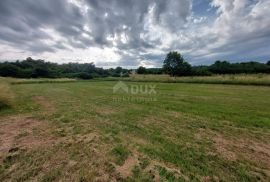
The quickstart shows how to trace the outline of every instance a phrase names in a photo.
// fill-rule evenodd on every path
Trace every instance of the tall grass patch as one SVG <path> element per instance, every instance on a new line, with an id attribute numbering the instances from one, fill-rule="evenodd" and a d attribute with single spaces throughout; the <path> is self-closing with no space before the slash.
<path id="1" fill-rule="evenodd" d="M 154 82 L 175 83 L 192 83 L 213 84 L 222 84 L 241 85 L 253 85 L 270 86 L 270 75 L 268 74 L 243 74 L 227 75 L 223 75 L 201 76 L 191 76 L 175 77 L 171 77 L 168 75 L 142 75 L 134 74 L 136 75 L 132 75 L 128 78 L 120 78 L 125 81 L 146 82 Z M 106 78 L 106 80 L 112 80 L 114 79 L 113 78 Z M 113 80 L 118 80 L 120 79 L 118 78 Z"/>
<path id="2" fill-rule="evenodd" d="M 0 110 L 5 108 L 13 106 L 12 105 L 14 96 L 10 88 L 9 84 L 0 80 Z"/>

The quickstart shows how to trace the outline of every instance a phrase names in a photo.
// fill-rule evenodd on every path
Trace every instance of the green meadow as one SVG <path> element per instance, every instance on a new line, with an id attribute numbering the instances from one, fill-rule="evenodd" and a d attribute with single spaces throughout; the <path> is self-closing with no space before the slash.
<path id="1" fill-rule="evenodd" d="M 117 80 L 107 81 L 102 80 L 84 81 L 67 80 L 61 81 L 32 81 L 25 85 L 22 81 L 18 84 L 14 83 L 1 87 L 0 103 L 9 102 L 0 107 L 0 181 L 270 181 L 270 87 L 266 86 L 192 83 L 164 83 L 150 80 L 146 82 L 129 80 L 123 82 L 129 90 L 127 94 L 123 89 L 113 90 Z M 133 91 L 138 88 L 145 92 Z"/>

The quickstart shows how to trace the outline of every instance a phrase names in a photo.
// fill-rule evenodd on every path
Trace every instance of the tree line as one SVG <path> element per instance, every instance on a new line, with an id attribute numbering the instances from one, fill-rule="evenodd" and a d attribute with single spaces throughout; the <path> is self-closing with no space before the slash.
<path id="1" fill-rule="evenodd" d="M 72 78 L 87 79 L 91 79 L 97 77 L 106 77 L 111 76 L 116 77 L 120 77 L 120 76 L 124 77 L 129 75 L 130 70 L 119 67 L 116 68 L 106 69 L 96 67 L 93 63 L 74 63 L 60 64 L 48 62 L 39 59 L 35 60 L 29 57 L 26 60 L 13 62 L 6 62 L 0 63 L 0 76 L 5 77 L 28 78 Z"/>
<path id="2" fill-rule="evenodd" d="M 236 74 L 245 73 L 249 74 L 258 73 L 270 73 L 270 60 L 266 63 L 261 63 L 253 61 L 248 62 L 236 63 L 231 63 L 227 61 L 217 61 L 213 64 L 208 66 L 191 66 L 183 57 L 180 53 L 176 52 L 169 52 L 163 62 L 163 68 L 146 68 L 141 66 L 135 70 L 129 69 L 125 69 L 121 67 L 106 69 L 96 67 L 93 63 L 74 63 L 60 64 L 48 62 L 39 59 L 35 60 L 30 57 L 22 61 L 10 62 L 4 62 L 0 63 L 0 76 L 5 77 L 28 78 L 69 78 L 90 79 L 98 77 L 128 77 L 131 73 L 135 71 L 139 74 L 168 74 L 172 76 L 208 76 L 214 74 Z"/>
<path id="3" fill-rule="evenodd" d="M 244 73 L 248 74 L 263 73 L 270 73 L 270 60 L 266 63 L 261 63 L 253 61 L 247 62 L 235 63 L 231 63 L 227 61 L 223 61 L 217 60 L 214 64 L 207 66 L 203 65 L 199 66 L 192 66 L 186 61 L 185 60 L 181 54 L 177 52 L 172 52 L 168 53 L 164 61 L 163 62 L 163 67 L 161 68 L 152 68 L 148 69 L 142 66 L 137 69 L 137 73 L 140 74 L 164 74 L 162 73 L 168 74 L 172 76 L 209 76 L 213 74 L 237 74 Z"/>

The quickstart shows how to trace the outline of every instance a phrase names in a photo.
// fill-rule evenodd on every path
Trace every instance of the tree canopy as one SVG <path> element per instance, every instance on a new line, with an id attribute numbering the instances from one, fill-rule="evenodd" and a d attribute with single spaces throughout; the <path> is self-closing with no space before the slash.
<path id="1" fill-rule="evenodd" d="M 108 69 L 98 68 L 92 63 L 82 63 L 84 64 L 76 63 L 59 64 L 48 62 L 43 61 L 45 60 L 35 60 L 31 58 L 27 58 L 26 60 L 13 62 L 6 62 L 0 63 L 0 76 L 6 77 L 29 78 L 57 78 L 66 77 L 71 78 L 90 79 L 96 77 L 104 77 L 111 76 L 116 77 L 125 76 L 125 77 L 129 75 L 130 70 L 124 69 L 120 67 L 113 69 L 114 68 Z"/>
<path id="2" fill-rule="evenodd" d="M 146 74 L 147 73 L 147 69 L 145 67 L 141 66 L 137 69 L 137 74 Z"/>
<path id="3" fill-rule="evenodd" d="M 191 74 L 191 65 L 187 62 L 186 62 L 183 57 L 180 53 L 173 51 L 175 52 L 169 52 L 166 57 L 163 63 L 163 68 L 164 72 L 172 76 L 186 76 Z"/>

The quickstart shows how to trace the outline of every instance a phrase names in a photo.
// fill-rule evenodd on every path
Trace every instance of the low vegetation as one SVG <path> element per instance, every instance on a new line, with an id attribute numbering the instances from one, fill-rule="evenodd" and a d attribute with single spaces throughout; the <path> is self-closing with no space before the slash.
<path id="1" fill-rule="evenodd" d="M 10 107 L 12 104 L 13 99 L 14 95 L 13 95 L 11 90 L 10 89 L 9 85 L 5 80 L 0 78 L 0 110 L 6 108 L 6 107 Z"/>
<path id="2" fill-rule="evenodd" d="M 215 84 L 222 84 L 241 85 L 255 85 L 270 86 L 270 75 L 268 74 L 246 74 L 228 75 L 224 75 L 202 76 L 195 76 L 175 77 L 171 77 L 168 75 L 143 75 L 135 74 L 133 75 L 132 75 L 128 78 L 114 78 L 110 77 L 105 79 L 108 80 L 121 80 L 126 81 L 147 82 L 154 82 L 175 83 L 194 83 Z"/>
<path id="3" fill-rule="evenodd" d="M 158 82 L 124 82 L 128 87 L 154 85 L 156 89 L 156 94 L 148 94 L 144 93 L 132 94 L 120 92 L 113 92 L 113 88 L 117 81 L 101 81 L 50 83 L 13 84 L 9 86 L 16 96 L 12 108 L 7 108 L 10 112 L 0 112 L 0 181 L 270 181 L 270 115 L 269 111 L 270 95 L 270 87 L 211 84 L 164 83 Z"/>
<path id="4" fill-rule="evenodd" d="M 5 79 L 11 84 L 30 84 L 37 83 L 35 84 L 42 83 L 59 83 L 74 82 L 79 80 L 67 78 L 51 79 L 39 78 L 41 79 L 16 79 L 8 78 L 10 79 Z"/>

